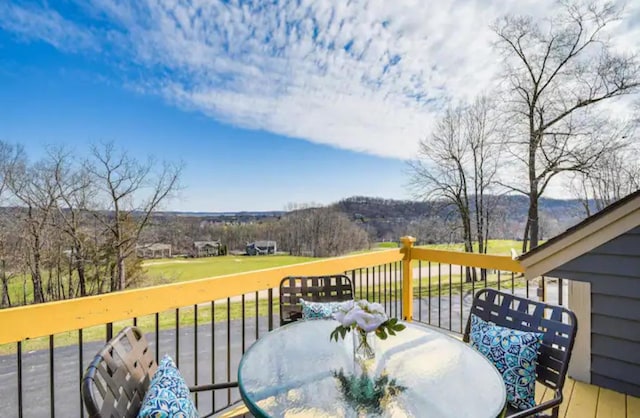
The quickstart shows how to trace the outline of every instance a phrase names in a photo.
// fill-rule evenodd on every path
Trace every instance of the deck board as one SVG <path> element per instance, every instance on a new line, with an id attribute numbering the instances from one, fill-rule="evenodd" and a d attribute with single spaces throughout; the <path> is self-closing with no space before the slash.
<path id="1" fill-rule="evenodd" d="M 627 418 L 640 418 L 640 398 L 633 397 L 629 396 L 627 396 L 627 404 L 626 402 L 627 410 Z"/>
<path id="2" fill-rule="evenodd" d="M 559 411 L 559 418 L 563 418 L 566 416 L 569 404 L 570 404 L 573 393 L 573 390 L 576 382 L 572 379 L 567 379 L 563 388 L 563 402 L 560 406 Z"/>
<path id="3" fill-rule="evenodd" d="M 608 389 L 600 388 L 600 391 L 598 399 L 596 418 L 611 418 L 624 417 L 626 414 L 626 408 L 625 395 Z"/>
<path id="4" fill-rule="evenodd" d="M 565 417 L 568 418 L 595 418 L 599 392 L 599 387 L 580 382 L 575 382 L 573 391 Z"/>

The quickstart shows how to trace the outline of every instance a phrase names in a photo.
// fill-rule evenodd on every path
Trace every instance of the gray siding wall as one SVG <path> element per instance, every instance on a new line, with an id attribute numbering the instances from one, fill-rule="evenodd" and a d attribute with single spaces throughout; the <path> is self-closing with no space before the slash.
<path id="1" fill-rule="evenodd" d="M 640 226 L 571 261 L 548 273 L 549 276 L 591 282 L 592 327 L 591 332 L 591 382 L 597 385 L 640 397 Z"/>

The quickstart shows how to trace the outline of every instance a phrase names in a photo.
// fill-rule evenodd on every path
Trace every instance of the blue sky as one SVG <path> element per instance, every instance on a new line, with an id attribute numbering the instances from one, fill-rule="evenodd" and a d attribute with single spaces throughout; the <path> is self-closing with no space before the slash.
<path id="1" fill-rule="evenodd" d="M 31 157 L 37 158 L 48 144 L 63 144 L 85 154 L 90 143 L 109 140 L 132 153 L 186 163 L 180 199 L 169 202 L 166 209 L 192 211 L 280 210 L 290 203 L 329 203 L 354 195 L 409 199 L 406 159 L 414 157 L 418 141 L 426 136 L 446 101 L 471 98 L 496 81 L 497 64 L 491 53 L 491 21 L 504 12 L 540 13 L 539 1 L 504 2 L 500 1 L 442 0 L 436 8 L 420 2 L 359 1 L 293 2 L 184 1 L 60 0 L 56 1 L 16 1 L 0 3 L 0 140 L 24 144 Z M 640 36 L 638 25 L 627 30 Z"/>

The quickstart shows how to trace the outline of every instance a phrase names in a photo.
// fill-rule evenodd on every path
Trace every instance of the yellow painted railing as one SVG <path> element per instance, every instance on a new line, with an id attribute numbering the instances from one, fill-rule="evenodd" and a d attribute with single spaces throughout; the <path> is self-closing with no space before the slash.
<path id="1" fill-rule="evenodd" d="M 516 272 L 523 272 L 521 265 L 509 257 L 472 254 L 450 251 L 431 250 L 412 247 L 415 239 L 411 237 L 402 237 L 403 248 L 342 257 L 256 271 L 111 293 L 75 299 L 0 310 L 0 345 L 89 327 L 211 301 L 278 287 L 280 280 L 286 276 L 304 276 L 333 274 L 368 267 L 403 261 L 402 279 L 404 284 L 402 298 L 404 319 L 411 321 L 413 297 L 413 278 L 412 259 Z"/>

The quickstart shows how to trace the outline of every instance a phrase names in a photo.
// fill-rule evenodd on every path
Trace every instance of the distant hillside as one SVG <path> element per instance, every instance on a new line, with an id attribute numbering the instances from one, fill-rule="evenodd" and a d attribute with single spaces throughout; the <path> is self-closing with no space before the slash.
<path id="1" fill-rule="evenodd" d="M 404 230 L 411 234 L 411 227 L 418 229 L 424 227 L 421 231 L 424 236 L 438 235 L 434 242 L 455 240 L 455 237 L 442 237 L 443 233 L 451 234 L 451 225 L 455 223 L 455 213 L 452 208 L 441 201 L 417 202 L 357 196 L 345 199 L 333 205 L 353 220 L 367 226 L 381 239 L 392 239 Z M 486 199 L 494 202 L 494 224 L 491 231 L 492 238 L 521 239 L 526 220 L 529 200 L 524 196 L 514 195 L 512 196 L 490 196 Z M 543 239 L 556 235 L 583 219 L 585 214 L 582 204 L 579 200 L 565 200 L 540 198 L 541 232 Z M 440 222 L 444 224 L 439 226 L 444 231 L 438 231 L 435 224 Z M 429 229 L 424 223 L 433 225 L 433 230 Z"/>

